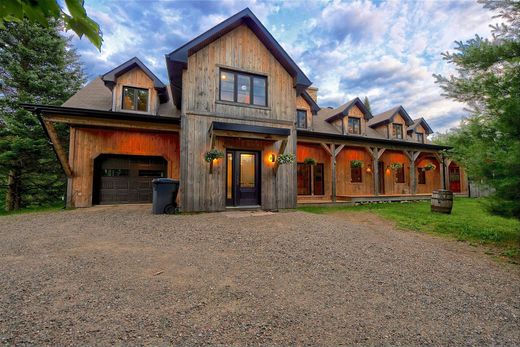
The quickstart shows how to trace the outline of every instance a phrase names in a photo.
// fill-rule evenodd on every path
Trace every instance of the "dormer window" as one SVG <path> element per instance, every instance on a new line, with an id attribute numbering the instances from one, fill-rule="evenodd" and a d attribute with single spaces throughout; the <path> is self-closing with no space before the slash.
<path id="1" fill-rule="evenodd" d="M 361 134 L 361 122 L 360 118 L 350 117 L 348 117 L 348 133 L 353 134 Z"/>
<path id="2" fill-rule="evenodd" d="M 422 133 L 416 133 L 416 136 L 417 142 L 422 143 L 424 143 L 424 134 Z"/>
<path id="3" fill-rule="evenodd" d="M 264 76 L 254 75 L 245 73 L 226 70 L 220 70 L 220 93 L 219 100 L 224 101 L 260 106 L 267 106 L 267 78 Z"/>
<path id="4" fill-rule="evenodd" d="M 393 126 L 393 137 L 396 139 L 403 139 L 403 125 L 401 124 L 394 123 Z"/>
<path id="5" fill-rule="evenodd" d="M 308 128 L 307 127 L 307 111 L 305 110 L 297 110 L 297 128 L 304 129 Z"/>
<path id="6" fill-rule="evenodd" d="M 122 109 L 126 110 L 137 111 L 148 112 L 148 107 L 149 93 L 148 89 L 137 88 L 124 86 L 123 91 Z"/>

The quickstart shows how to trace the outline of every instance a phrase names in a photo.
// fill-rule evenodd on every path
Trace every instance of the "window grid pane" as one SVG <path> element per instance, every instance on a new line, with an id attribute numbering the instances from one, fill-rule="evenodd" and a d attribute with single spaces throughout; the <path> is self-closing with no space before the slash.
<path id="1" fill-rule="evenodd" d="M 227 101 L 235 101 L 234 97 L 235 91 L 235 76 L 234 74 L 229 72 L 221 71 L 220 80 L 221 80 L 220 95 L 220 100 Z"/>
<path id="2" fill-rule="evenodd" d="M 266 106 L 266 82 L 265 78 L 261 78 L 255 77 L 253 79 L 253 104 L 255 105 Z"/>
<path id="3" fill-rule="evenodd" d="M 297 127 L 300 128 L 307 128 L 307 111 L 305 110 L 297 110 Z"/>
<path id="4" fill-rule="evenodd" d="M 237 77 L 237 102 L 242 103 L 250 104 L 251 102 L 250 98 L 251 92 L 251 79 L 249 76 L 245 75 L 238 74 Z"/>

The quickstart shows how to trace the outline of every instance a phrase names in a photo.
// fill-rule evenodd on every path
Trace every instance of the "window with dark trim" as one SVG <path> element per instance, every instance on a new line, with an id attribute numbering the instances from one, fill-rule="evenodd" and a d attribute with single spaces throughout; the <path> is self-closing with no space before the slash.
<path id="1" fill-rule="evenodd" d="M 317 163 L 313 168 L 313 177 L 314 189 L 313 194 L 316 195 L 324 195 L 324 164 L 322 163 Z"/>
<path id="2" fill-rule="evenodd" d="M 307 127 L 307 111 L 305 110 L 297 110 L 297 128 L 304 129 L 308 128 Z"/>
<path id="3" fill-rule="evenodd" d="M 348 117 L 348 133 L 355 134 L 361 134 L 361 122 L 360 118 L 352 117 Z"/>
<path id="4" fill-rule="evenodd" d="M 351 167 L 351 182 L 354 183 L 361 183 L 362 181 L 362 168 L 360 167 Z"/>
<path id="5" fill-rule="evenodd" d="M 396 183 L 405 183 L 405 170 L 404 163 L 401 167 L 396 169 L 395 171 Z"/>
<path id="6" fill-rule="evenodd" d="M 324 195 L 324 163 L 317 163 L 314 165 L 303 163 L 297 163 L 297 195 Z"/>
<path id="7" fill-rule="evenodd" d="M 402 124 L 393 123 L 393 137 L 397 139 L 403 139 L 403 128 Z"/>
<path id="8" fill-rule="evenodd" d="M 418 170 L 418 184 L 426 184 L 426 171 L 424 169 L 420 168 Z"/>
<path id="9" fill-rule="evenodd" d="M 311 165 L 310 165 L 303 163 L 297 163 L 297 194 L 300 195 L 310 195 L 311 193 Z"/>
<path id="10" fill-rule="evenodd" d="M 267 106 L 267 78 L 268 77 L 221 69 L 220 72 L 220 85 L 219 92 L 220 90 L 219 100 L 259 106 Z"/>
<path id="11" fill-rule="evenodd" d="M 424 143 L 424 134 L 422 133 L 416 133 L 416 137 L 418 142 L 420 143 Z"/>
<path id="12" fill-rule="evenodd" d="M 123 86 L 122 101 L 122 109 L 127 110 L 139 111 L 148 112 L 148 99 L 149 93 L 148 89 L 138 88 L 133 87 Z"/>

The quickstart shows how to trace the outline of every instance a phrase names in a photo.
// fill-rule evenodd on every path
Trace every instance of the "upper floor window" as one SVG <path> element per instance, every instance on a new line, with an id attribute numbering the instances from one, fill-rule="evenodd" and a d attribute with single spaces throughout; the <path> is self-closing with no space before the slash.
<path id="1" fill-rule="evenodd" d="M 226 70 L 220 70 L 220 100 L 260 106 L 267 106 L 267 77 Z"/>
<path id="2" fill-rule="evenodd" d="M 350 117 L 348 117 L 348 133 L 355 134 L 361 134 L 361 122 L 360 118 Z"/>
<path id="3" fill-rule="evenodd" d="M 402 124 L 393 123 L 393 137 L 397 139 L 403 139 L 403 128 Z"/>
<path id="4" fill-rule="evenodd" d="M 418 142 L 420 143 L 424 143 L 424 134 L 422 133 L 416 133 L 416 137 Z"/>
<path id="5" fill-rule="evenodd" d="M 122 109 L 127 110 L 139 111 L 148 112 L 148 107 L 149 91 L 146 89 L 123 86 Z"/>
<path id="6" fill-rule="evenodd" d="M 297 128 L 306 129 L 307 127 L 307 111 L 305 110 L 297 110 Z"/>

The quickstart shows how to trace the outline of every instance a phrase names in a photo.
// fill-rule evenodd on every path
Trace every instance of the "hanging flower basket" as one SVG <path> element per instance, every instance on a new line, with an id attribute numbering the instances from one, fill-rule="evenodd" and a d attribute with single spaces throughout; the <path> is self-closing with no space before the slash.
<path id="1" fill-rule="evenodd" d="M 310 158 L 305 158 L 304 160 L 304 164 L 311 165 L 313 166 L 316 165 L 316 160 L 313 158 L 312 158 L 308 157 Z"/>
<path id="2" fill-rule="evenodd" d="M 291 153 L 287 153 L 285 154 L 280 154 L 277 159 L 277 163 L 280 165 L 285 164 L 289 164 L 293 163 L 296 159 L 296 155 Z"/>
<path id="3" fill-rule="evenodd" d="M 404 166 L 402 165 L 404 164 L 400 163 L 395 162 L 397 163 L 392 163 L 390 164 L 390 168 L 393 170 L 397 170 L 402 168 Z"/>
<path id="4" fill-rule="evenodd" d="M 216 149 L 211 149 L 211 150 L 206 152 L 204 157 L 205 161 L 209 163 L 213 162 L 213 160 L 217 159 L 222 158 L 225 156 L 224 152 Z"/>
<path id="5" fill-rule="evenodd" d="M 434 170 L 436 169 L 436 165 L 432 163 L 428 163 L 428 164 L 424 166 L 424 170 L 427 171 Z"/>
<path id="6" fill-rule="evenodd" d="M 359 160 L 351 160 L 350 162 L 351 168 L 363 168 L 364 165 L 363 161 Z"/>

